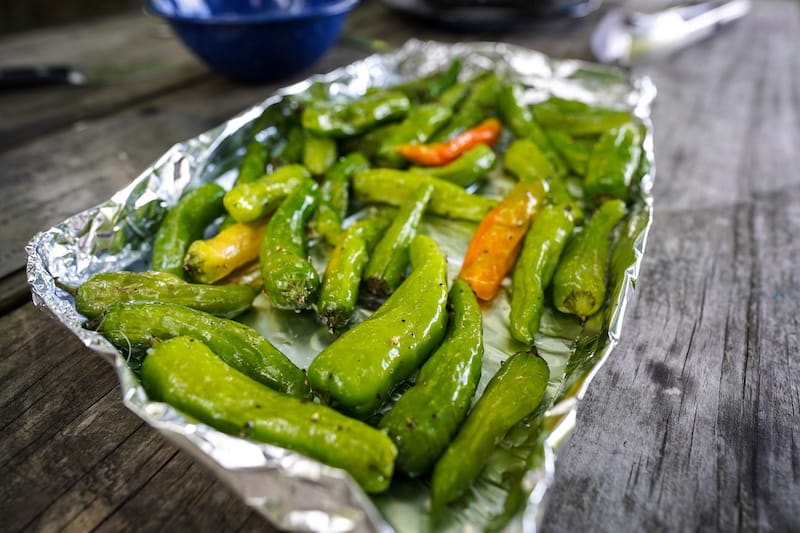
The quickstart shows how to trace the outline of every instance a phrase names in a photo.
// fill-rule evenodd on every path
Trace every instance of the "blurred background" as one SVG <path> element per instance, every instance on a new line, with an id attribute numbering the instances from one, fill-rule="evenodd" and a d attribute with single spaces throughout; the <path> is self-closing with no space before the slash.
<path id="1" fill-rule="evenodd" d="M 8 0 L 0 3 L 0 34 L 6 34 L 39 27 L 50 26 L 99 17 L 111 14 L 140 9 L 142 4 L 141 0 L 27 0 L 21 1 Z"/>

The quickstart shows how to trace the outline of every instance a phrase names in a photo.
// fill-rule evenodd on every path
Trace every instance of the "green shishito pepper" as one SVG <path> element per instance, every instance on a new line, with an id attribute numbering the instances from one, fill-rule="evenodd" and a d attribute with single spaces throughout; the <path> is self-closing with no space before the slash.
<path id="1" fill-rule="evenodd" d="M 436 464 L 432 475 L 431 504 L 435 513 L 462 495 L 481 471 L 488 457 L 506 433 L 516 424 L 535 411 L 542 399 L 549 379 L 549 368 L 544 360 L 534 353 L 520 352 L 506 360 L 491 381 L 461 427 L 456 437 Z"/>
<path id="2" fill-rule="evenodd" d="M 406 95 L 398 91 L 384 91 L 373 94 L 369 94 L 351 102 L 324 106 L 320 104 L 304 109 L 302 116 L 302 124 L 305 129 L 320 136 L 337 137 L 349 137 L 362 134 L 385 122 L 401 119 L 407 114 L 410 108 L 410 101 Z"/>
<path id="3" fill-rule="evenodd" d="M 630 121 L 632 117 L 630 111 L 609 109 L 590 105 L 583 102 L 555 97 L 551 97 L 547 100 L 533 105 L 533 111 L 536 121 L 545 128 L 561 130 L 571 135 L 582 136 L 600 134 L 610 129 L 618 127 Z"/>
<path id="4" fill-rule="evenodd" d="M 581 177 L 586 175 L 589 158 L 593 148 L 593 142 L 578 138 L 578 139 L 572 137 L 568 134 L 558 130 L 549 130 L 547 133 L 548 138 L 552 144 L 565 160 L 572 171 Z"/>
<path id="5" fill-rule="evenodd" d="M 590 155 L 584 186 L 587 196 L 595 200 L 610 197 L 624 199 L 628 197 L 631 181 L 638 167 L 642 153 L 641 138 L 638 128 L 633 123 L 628 123 L 619 128 L 613 129 L 603 134 L 598 141 Z"/>
<path id="6" fill-rule="evenodd" d="M 428 103 L 438 99 L 450 88 L 456 83 L 462 64 L 460 59 L 454 59 L 450 64 L 446 70 L 418 79 L 392 87 L 392 91 L 399 91 L 407 95 L 411 102 L 416 104 L 423 103 Z"/>
<path id="7" fill-rule="evenodd" d="M 463 102 L 470 92 L 470 85 L 467 81 L 466 82 L 458 83 L 450 87 L 445 91 L 441 95 L 436 102 L 446 107 L 453 111 Z"/>
<path id="8" fill-rule="evenodd" d="M 602 205 L 585 225 L 582 231 L 573 237 L 567 244 L 553 278 L 553 297 L 555 306 L 559 311 L 576 315 L 583 319 L 595 313 L 604 302 L 606 291 L 606 279 L 610 234 L 626 213 L 625 202 L 618 200 L 609 200 Z"/>
<path id="9" fill-rule="evenodd" d="M 264 289 L 273 306 L 280 309 L 291 309 L 297 311 L 309 308 L 315 302 L 320 283 L 318 274 L 307 258 L 307 247 L 306 226 L 318 203 L 317 193 L 319 188 L 313 180 L 303 180 L 278 208 L 268 223 L 260 246 L 260 263 Z"/>
<path id="10" fill-rule="evenodd" d="M 255 181 L 235 186 L 224 195 L 224 204 L 226 209 L 237 222 L 252 222 L 274 211 L 281 202 L 304 180 L 310 180 L 311 176 L 307 169 L 300 165 L 288 165 L 280 168 L 271 174 L 262 177 Z"/>
<path id="11" fill-rule="evenodd" d="M 571 206 L 573 220 L 578 221 L 583 219 L 583 211 L 578 201 L 569 191 L 563 177 L 557 173 L 546 157 L 533 140 L 527 138 L 515 140 L 505 153 L 504 165 L 506 169 L 516 176 L 521 181 L 530 181 L 538 179 L 546 179 L 549 187 L 547 198 L 550 203 L 563 206 L 567 204 Z"/>
<path id="12" fill-rule="evenodd" d="M 338 154 L 336 140 L 326 137 L 321 137 L 307 132 L 304 140 L 302 161 L 304 166 L 314 175 L 317 176 L 324 174 L 335 162 Z"/>
<path id="13" fill-rule="evenodd" d="M 514 141 L 507 150 L 504 157 L 504 164 L 505 168 L 517 176 L 522 181 L 529 181 L 538 179 L 547 180 L 555 175 L 555 171 L 550 162 L 534 141 L 526 138 Z"/>
<path id="14" fill-rule="evenodd" d="M 493 150 L 485 144 L 479 144 L 462 155 L 454 161 L 446 165 L 429 167 L 411 167 L 412 171 L 425 174 L 454 183 L 462 187 L 467 187 L 482 178 L 493 168 L 496 161 L 496 156 Z"/>
<path id="15" fill-rule="evenodd" d="M 450 291 L 449 303 L 452 313 L 445 339 L 421 369 L 415 385 L 404 394 L 380 422 L 379 428 L 386 430 L 398 448 L 397 467 L 409 475 L 416 476 L 427 473 L 452 439 L 468 410 L 480 379 L 482 359 L 484 350 L 482 316 L 476 297 L 465 281 L 456 278 Z"/>
<path id="16" fill-rule="evenodd" d="M 332 332 L 336 332 L 344 328 L 354 311 L 358 297 L 362 274 L 369 258 L 369 253 L 376 241 L 389 225 L 391 220 L 383 216 L 375 216 L 370 218 L 356 222 L 344 232 L 331 254 L 323 277 L 317 309 L 318 319 Z"/>
<path id="17" fill-rule="evenodd" d="M 428 209 L 430 213 L 450 218 L 471 221 L 480 222 L 497 203 L 497 201 L 483 196 L 470 194 L 456 184 L 420 173 L 390 169 L 370 169 L 355 173 L 353 180 L 353 187 L 356 197 L 361 201 L 369 203 L 375 202 L 398 206 L 406 202 L 419 187 L 427 182 L 434 186 Z"/>
<path id="18" fill-rule="evenodd" d="M 369 416 L 384 402 L 396 385 L 410 376 L 440 343 L 445 333 L 447 317 L 446 259 L 434 241 L 425 235 L 418 235 L 409 247 L 413 271 L 404 282 L 370 318 L 354 326 L 321 352 L 309 366 L 308 377 L 313 388 L 321 397 L 330 401 L 340 409 L 359 417 Z"/>
<path id="19" fill-rule="evenodd" d="M 423 144 L 444 124 L 453 116 L 451 110 L 445 106 L 434 104 L 425 104 L 411 110 L 403 121 L 391 129 L 381 142 L 375 155 L 376 161 L 380 166 L 393 167 L 399 167 L 404 165 L 406 161 L 396 150 L 397 146 L 410 143 Z"/>
<path id="20" fill-rule="evenodd" d="M 265 144 L 256 140 L 248 142 L 245 153 L 239 166 L 237 177 L 234 183 L 236 185 L 252 182 L 265 175 L 268 155 L 268 149 Z"/>
<path id="21" fill-rule="evenodd" d="M 223 203 L 224 189 L 216 183 L 207 183 L 187 192 L 169 211 L 164 218 L 156 234 L 153 247 L 152 262 L 152 269 L 161 272 L 168 272 L 184 279 L 185 275 L 183 265 L 186 252 L 190 244 L 195 240 L 202 238 L 206 228 L 218 217 L 224 213 Z"/>
<path id="22" fill-rule="evenodd" d="M 305 143 L 305 132 L 301 126 L 296 124 L 289 128 L 285 139 L 274 147 L 271 156 L 271 161 L 274 166 L 279 166 L 299 164 L 303 162 L 303 155 Z"/>
<path id="23" fill-rule="evenodd" d="M 512 132 L 517 139 L 529 139 L 534 142 L 541 152 L 546 156 L 558 176 L 566 175 L 567 170 L 566 165 L 561 156 L 553 146 L 548 137 L 536 122 L 530 109 L 522 100 L 522 86 L 515 84 L 503 86 L 498 95 L 498 108 L 503 122 Z"/>
<path id="24" fill-rule="evenodd" d="M 223 363 L 208 346 L 191 337 L 178 337 L 158 344 L 151 349 L 142 366 L 142 383 L 151 400 L 165 402 L 208 425 L 229 434 L 290 449 L 327 464 L 345 470 L 369 493 L 381 492 L 387 488 L 392 476 L 396 448 L 385 434 L 322 405 L 286 396 L 265 387 Z"/>
<path id="25" fill-rule="evenodd" d="M 136 301 L 155 301 L 178 304 L 226 318 L 232 318 L 249 309 L 258 289 L 245 285 L 209 285 L 188 283 L 170 273 L 158 272 L 131 272 L 123 271 L 97 274 L 78 287 L 75 296 L 76 309 L 83 315 L 91 319 L 96 318 L 114 303 Z"/>
<path id="26" fill-rule="evenodd" d="M 240 163 L 236 180 L 234 182 L 234 186 L 252 182 L 260 178 L 265 174 L 269 150 L 265 144 L 253 139 L 247 145 L 245 153 Z M 237 221 L 229 214 L 227 214 L 220 225 L 220 230 L 230 226 Z"/>
<path id="27" fill-rule="evenodd" d="M 446 141 L 479 123 L 489 117 L 495 115 L 496 111 L 497 96 L 501 86 L 499 78 L 493 73 L 489 73 L 471 82 L 471 90 L 447 124 L 435 134 L 431 141 L 437 142 Z"/>
<path id="28" fill-rule="evenodd" d="M 521 342 L 532 345 L 535 334 L 538 330 L 544 302 L 544 290 L 549 284 L 552 278 L 565 244 L 575 226 L 570 206 L 551 205 L 544 207 L 536 217 L 527 234 L 513 274 L 512 283 L 512 294 L 510 308 L 510 330 L 513 337 Z"/>
<path id="29" fill-rule="evenodd" d="M 371 293 L 378 296 L 388 296 L 399 286 L 409 261 L 409 254 L 408 249 L 416 234 L 433 191 L 433 186 L 427 182 L 419 187 L 399 210 L 391 225 L 377 244 L 364 271 L 364 280 L 367 290 Z"/>
<path id="30" fill-rule="evenodd" d="M 349 191 L 351 178 L 356 172 L 369 168 L 369 163 L 363 155 L 357 152 L 353 152 L 342 157 L 329 169 L 320 187 L 319 196 L 319 205 L 314 216 L 313 225 L 317 233 L 324 237 L 328 243 L 335 245 L 341 231 L 342 223 L 346 217 L 349 204 Z"/>
<path id="31" fill-rule="evenodd" d="M 151 347 L 154 342 L 181 336 L 190 336 L 208 345 L 224 362 L 250 378 L 278 391 L 294 396 L 305 398 L 310 393 L 304 373 L 257 331 L 239 322 L 218 317 L 180 305 L 163 303 L 121 303 L 112 305 L 101 318 L 97 329 L 115 346 L 123 350 L 139 351 Z"/>

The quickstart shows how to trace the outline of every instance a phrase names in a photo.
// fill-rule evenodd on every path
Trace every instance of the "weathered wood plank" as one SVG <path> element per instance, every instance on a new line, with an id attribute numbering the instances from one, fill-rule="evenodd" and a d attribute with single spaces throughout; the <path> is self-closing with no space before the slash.
<path id="1" fill-rule="evenodd" d="M 655 188 L 656 216 L 633 306 L 629 310 L 622 342 L 591 386 L 579 412 L 577 429 L 559 456 L 556 482 L 545 518 L 544 530 L 651 530 L 792 531 L 800 529 L 800 452 L 798 445 L 800 365 L 796 362 L 798 329 L 797 276 L 800 180 L 792 169 L 798 168 L 798 65 L 789 43 L 799 44 L 800 8 L 796 2 L 762 2 L 737 26 L 669 61 L 647 69 L 660 89 L 654 114 L 658 174 Z"/>
<path id="2" fill-rule="evenodd" d="M 138 491 L 95 529 L 99 532 L 114 532 L 124 530 L 137 530 L 142 528 L 142 514 L 148 514 L 147 520 L 154 528 L 175 531 L 225 531 L 237 529 L 248 520 L 253 512 L 237 497 L 233 494 L 187 454 L 180 453 L 167 463 L 142 490 Z M 253 516 L 262 530 L 273 531 L 261 516 Z M 163 497 L 167 494 L 171 495 L 167 500 Z"/>
<path id="3" fill-rule="evenodd" d="M 0 115 L 3 119 L 0 129 L 0 150 L 20 145 L 39 135 L 46 134 L 79 120 L 102 116 L 123 106 L 173 88 L 184 86 L 209 75 L 209 70 L 193 57 L 170 32 L 166 25 L 157 19 L 136 14 L 124 15 L 53 29 L 47 29 L 10 36 L 0 40 L 0 65 L 18 65 L 69 64 L 82 70 L 88 78 L 87 86 L 80 87 L 63 86 L 20 90 L 4 93 L 0 103 Z"/>
<path id="4" fill-rule="evenodd" d="M 28 305 L 4 317 L 0 341 L 7 348 L 0 357 L 0 427 L 0 461 L 4 482 L 0 488 L 0 516 L 4 517 L 4 529 L 12 531 L 21 529 L 86 531 L 95 528 L 118 531 L 123 528 L 157 529 L 174 519 L 178 525 L 209 532 L 226 523 L 231 530 L 249 519 L 252 511 L 235 495 L 188 455 L 176 449 L 124 407 L 116 377 L 110 365 L 84 347 L 43 313 Z M 257 516 L 260 527 L 269 529 L 263 519 Z"/>
<path id="5" fill-rule="evenodd" d="M 654 228 L 635 303 L 631 308 L 622 343 L 591 387 L 580 408 L 578 427 L 562 454 L 545 528 L 557 531 L 593 528 L 613 532 L 625 523 L 628 530 L 794 531 L 800 528 L 800 476 L 798 448 L 800 428 L 800 363 L 797 359 L 800 304 L 796 298 L 785 298 L 800 288 L 796 271 L 785 267 L 800 260 L 800 246 L 794 236 L 800 228 L 800 184 L 782 193 L 759 197 L 751 204 L 702 211 L 665 214 Z"/>
<path id="6" fill-rule="evenodd" d="M 760 2 L 747 17 L 713 38 L 684 51 L 673 59 L 641 70 L 653 77 L 660 92 L 653 113 L 658 181 L 655 191 L 657 211 L 713 207 L 748 200 L 751 193 L 757 191 L 773 191 L 797 182 L 796 168 L 800 159 L 797 148 L 800 143 L 800 108 L 799 65 L 795 52 L 800 46 L 800 5 L 796 2 Z"/>

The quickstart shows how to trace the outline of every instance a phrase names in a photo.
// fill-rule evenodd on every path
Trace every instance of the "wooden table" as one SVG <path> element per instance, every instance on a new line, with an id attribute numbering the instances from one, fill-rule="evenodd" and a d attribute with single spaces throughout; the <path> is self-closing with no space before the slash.
<path id="1" fill-rule="evenodd" d="M 655 187 L 656 215 L 634 300 L 628 311 L 622 341 L 594 381 L 579 411 L 577 427 L 559 454 L 556 479 L 543 525 L 544 531 L 800 531 L 800 147 L 800 4 L 795 0 L 764 0 L 740 23 L 667 61 L 640 70 L 654 79 L 660 93 L 653 114 L 658 173 Z M 270 526 L 185 453 L 177 450 L 123 407 L 113 370 L 30 302 L 24 274 L 24 246 L 32 234 L 105 199 L 125 185 L 173 143 L 196 135 L 269 95 L 280 85 L 357 60 L 367 52 L 342 43 L 311 69 L 277 85 L 239 86 L 207 70 L 184 50 L 161 21 L 136 13 L 82 25 L 21 34 L 0 39 L 0 64 L 65 62 L 81 66 L 92 81 L 86 88 L 52 88 L 0 95 L 0 397 L 0 525 L 1 530 L 264 530 Z M 596 16 L 578 22 L 519 28 L 512 32 L 480 35 L 449 32 L 407 21 L 369 0 L 350 16 L 345 33 L 398 45 L 410 37 L 444 40 L 503 40 L 535 48 L 558 57 L 588 57 L 588 36 Z"/>

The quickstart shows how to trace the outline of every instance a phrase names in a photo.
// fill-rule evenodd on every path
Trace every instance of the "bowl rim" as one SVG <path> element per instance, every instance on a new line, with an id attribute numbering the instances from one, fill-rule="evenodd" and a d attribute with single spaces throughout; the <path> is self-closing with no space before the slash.
<path id="1" fill-rule="evenodd" d="M 276 10 L 252 15 L 232 14 L 204 16 L 196 16 L 178 15 L 164 12 L 155 5 L 156 0 L 147 0 L 145 4 L 146 11 L 170 21 L 193 23 L 207 25 L 229 24 L 246 25 L 280 21 L 293 20 L 322 16 L 335 16 L 351 10 L 361 0 L 337 0 L 296 12 Z"/>

